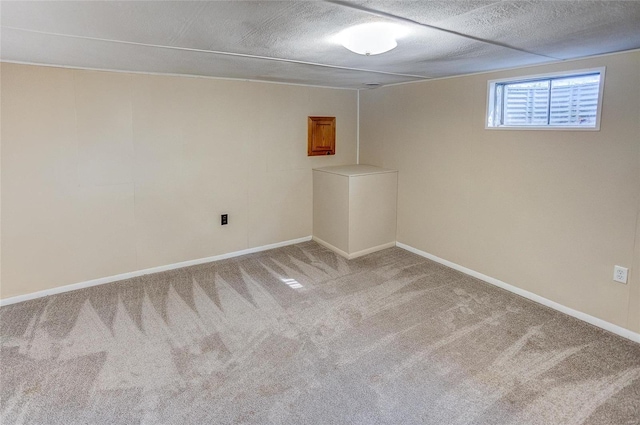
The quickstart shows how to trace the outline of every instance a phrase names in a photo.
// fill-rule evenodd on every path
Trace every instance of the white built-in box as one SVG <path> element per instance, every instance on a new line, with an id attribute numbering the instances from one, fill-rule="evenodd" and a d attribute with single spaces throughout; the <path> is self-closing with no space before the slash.
<path id="1" fill-rule="evenodd" d="M 395 245 L 396 237 L 397 171 L 366 165 L 349 165 L 319 168 L 313 170 L 313 239 L 330 249 L 345 257 L 350 259 Z"/>

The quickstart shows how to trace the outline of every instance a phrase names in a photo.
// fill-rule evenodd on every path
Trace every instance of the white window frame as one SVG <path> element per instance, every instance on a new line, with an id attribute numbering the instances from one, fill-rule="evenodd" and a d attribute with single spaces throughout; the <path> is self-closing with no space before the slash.
<path id="1" fill-rule="evenodd" d="M 490 130 L 525 130 L 586 131 L 600 131 L 602 105 L 604 89 L 605 73 L 605 67 L 594 68 L 541 74 L 498 79 L 488 81 L 487 86 L 487 106 L 485 118 L 485 129 Z M 568 77 L 599 73 L 600 77 L 598 96 L 598 100 L 595 127 L 573 126 L 532 125 L 511 125 L 489 126 L 491 119 L 496 116 L 495 105 L 495 88 L 496 84 L 514 83 L 526 82 L 546 79 Z"/>

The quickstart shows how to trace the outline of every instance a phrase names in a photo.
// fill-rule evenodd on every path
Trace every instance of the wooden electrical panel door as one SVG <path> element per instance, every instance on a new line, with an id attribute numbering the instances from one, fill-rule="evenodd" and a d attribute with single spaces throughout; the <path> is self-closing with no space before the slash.
<path id="1" fill-rule="evenodd" d="M 308 156 L 325 155 L 335 155 L 336 117 L 313 117 L 311 115 L 308 119 Z"/>

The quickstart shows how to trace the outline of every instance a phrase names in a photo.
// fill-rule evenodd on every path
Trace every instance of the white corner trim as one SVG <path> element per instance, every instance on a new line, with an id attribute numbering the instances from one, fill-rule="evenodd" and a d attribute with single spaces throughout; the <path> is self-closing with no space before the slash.
<path id="1" fill-rule="evenodd" d="M 182 268 L 221 260 L 240 256 L 309 241 L 311 240 L 311 236 L 299 238 L 233 252 L 199 259 L 185 261 L 177 263 L 145 269 L 86 281 L 57 287 L 22 295 L 0 299 L 0 306 L 4 306 L 34 299 L 90 287 L 113 282 L 138 277 L 144 275 Z"/>
<path id="2" fill-rule="evenodd" d="M 605 330 L 623 337 L 635 342 L 640 343 L 640 334 L 585 313 L 568 307 L 528 291 L 509 284 L 497 279 L 478 272 L 405 244 L 397 242 L 396 246 L 466 274 L 521 296 L 530 300 L 578 319 Z"/>
<path id="3" fill-rule="evenodd" d="M 346 252 L 319 238 L 315 236 L 312 236 L 312 240 L 316 242 L 334 252 L 347 259 L 349 259 L 349 254 Z"/>
<path id="4" fill-rule="evenodd" d="M 374 252 L 389 248 L 396 246 L 396 242 L 395 241 L 383 244 L 370 248 L 369 248 L 349 254 L 348 259 L 352 259 L 360 257 Z"/>
<path id="5" fill-rule="evenodd" d="M 313 235 L 312 239 L 316 242 L 332 251 L 349 260 L 353 259 L 384 249 L 396 246 L 396 242 L 391 242 L 380 245 L 370 248 L 365 249 L 360 251 L 354 252 L 350 254 L 317 237 Z"/>

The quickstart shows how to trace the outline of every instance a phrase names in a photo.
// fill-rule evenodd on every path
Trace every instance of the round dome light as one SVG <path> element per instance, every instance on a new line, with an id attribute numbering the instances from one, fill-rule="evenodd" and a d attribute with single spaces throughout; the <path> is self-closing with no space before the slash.
<path id="1" fill-rule="evenodd" d="M 395 24 L 379 22 L 356 25 L 342 31 L 336 36 L 339 43 L 352 52 L 363 55 L 377 55 L 391 50 L 397 46 L 397 39 L 406 34 L 406 30 L 402 26 Z"/>

